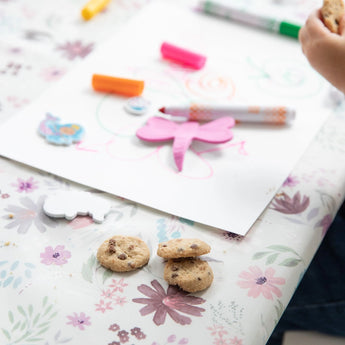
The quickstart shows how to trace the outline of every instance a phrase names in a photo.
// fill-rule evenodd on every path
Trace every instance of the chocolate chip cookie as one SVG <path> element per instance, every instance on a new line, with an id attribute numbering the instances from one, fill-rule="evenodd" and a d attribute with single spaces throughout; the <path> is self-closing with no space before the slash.
<path id="1" fill-rule="evenodd" d="M 116 235 L 105 241 L 102 244 L 99 248 L 97 254 L 97 258 L 101 265 L 115 272 L 123 272 L 132 271 L 143 266 L 148 263 L 150 256 L 150 252 L 148 247 L 144 241 L 136 237 Z"/>

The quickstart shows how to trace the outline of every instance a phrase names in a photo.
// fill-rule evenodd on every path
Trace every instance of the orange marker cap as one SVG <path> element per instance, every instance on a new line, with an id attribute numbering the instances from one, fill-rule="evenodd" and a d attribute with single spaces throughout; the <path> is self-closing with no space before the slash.
<path id="1" fill-rule="evenodd" d="M 92 78 L 92 84 L 93 88 L 97 91 L 113 93 L 120 94 L 126 96 L 138 96 L 142 94 L 144 87 L 144 81 L 139 80 L 127 79 L 109 76 L 103 75 L 94 74 Z"/>
<path id="2" fill-rule="evenodd" d="M 105 8 L 110 1 L 111 0 L 90 0 L 83 8 L 81 11 L 81 13 L 82 17 L 86 20 L 89 20 L 94 16 Z"/>

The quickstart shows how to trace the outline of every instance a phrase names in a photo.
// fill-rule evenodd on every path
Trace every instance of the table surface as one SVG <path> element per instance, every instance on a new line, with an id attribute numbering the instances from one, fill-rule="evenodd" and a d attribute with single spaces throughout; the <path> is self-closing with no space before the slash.
<path id="1" fill-rule="evenodd" d="M 1 212 L 0 248 L 1 344 L 214 344 L 257 345 L 264 344 L 278 321 L 315 253 L 344 197 L 345 169 L 345 123 L 343 98 L 336 92 L 330 99 L 330 107 L 334 110 L 275 197 L 244 238 L 221 230 L 213 229 L 112 196 L 103 195 L 111 201 L 112 210 L 103 223 L 95 224 L 90 217 L 78 217 L 71 221 L 49 218 L 42 212 L 42 204 L 46 196 L 57 190 L 77 190 L 97 192 L 88 188 L 0 157 L 0 194 Z M 1 0 L 0 5 L 0 118 L 3 122 L 34 100 L 47 88 L 62 77 L 147 4 L 149 0 L 118 0 L 111 3 L 106 10 L 87 24 L 81 20 L 79 12 L 84 3 L 80 0 L 62 0 L 58 2 L 14 0 Z M 211 287 L 203 292 L 188 294 L 168 285 L 163 278 L 164 262 L 155 254 L 159 242 L 182 237 L 198 237 L 209 243 L 213 250 L 205 257 L 213 269 L 215 278 Z M 130 273 L 113 273 L 100 266 L 95 257 L 98 246 L 115 232 L 142 237 L 150 247 L 151 255 L 149 263 L 143 269 Z M 315 1 L 293 1 L 305 11 L 315 5 Z"/>

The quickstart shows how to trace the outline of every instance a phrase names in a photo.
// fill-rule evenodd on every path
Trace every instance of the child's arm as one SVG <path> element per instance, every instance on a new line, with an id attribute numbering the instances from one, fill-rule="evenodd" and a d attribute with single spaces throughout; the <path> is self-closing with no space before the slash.
<path id="1" fill-rule="evenodd" d="M 332 33 L 327 29 L 322 20 L 320 9 L 311 13 L 305 24 L 301 29 L 299 33 L 299 38 L 303 52 L 307 58 L 311 66 L 332 84 L 345 94 L 345 17 L 342 18 L 339 28 L 339 34 Z"/>

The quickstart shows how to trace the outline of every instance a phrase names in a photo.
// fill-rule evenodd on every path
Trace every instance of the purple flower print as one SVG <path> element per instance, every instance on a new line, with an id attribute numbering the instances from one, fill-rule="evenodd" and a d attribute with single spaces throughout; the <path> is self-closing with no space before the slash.
<path id="1" fill-rule="evenodd" d="M 24 192 L 28 193 L 38 188 L 37 185 L 38 182 L 34 181 L 34 180 L 32 177 L 27 180 L 24 180 L 20 178 L 17 179 L 17 183 L 13 183 L 12 186 L 14 186 L 17 188 L 17 192 Z"/>
<path id="2" fill-rule="evenodd" d="M 80 330 L 84 330 L 86 328 L 83 326 L 87 326 L 91 325 L 90 318 L 91 317 L 86 316 L 84 312 L 81 312 L 78 316 L 78 314 L 74 312 L 73 315 L 74 316 L 67 316 L 67 317 L 70 321 L 65 324 L 70 324 L 74 326 L 74 327 L 78 327 Z"/>
<path id="3" fill-rule="evenodd" d="M 141 330 L 139 327 L 133 327 L 135 328 L 131 329 L 131 335 L 134 335 L 138 340 L 145 339 L 146 337 L 146 336 Z"/>
<path id="4" fill-rule="evenodd" d="M 126 332 L 128 331 L 122 330 L 117 333 L 117 334 L 120 340 L 120 343 L 124 343 L 129 341 L 129 337 L 128 334 L 130 333 Z"/>
<path id="5" fill-rule="evenodd" d="M 324 216 L 323 219 L 316 224 L 317 227 L 322 227 L 322 236 L 324 237 L 327 232 L 327 231 L 333 220 L 332 216 L 329 214 L 328 214 Z"/>
<path id="6" fill-rule="evenodd" d="M 9 206 L 4 210 L 12 214 L 11 219 L 15 220 L 5 226 L 5 228 L 10 229 L 17 227 L 17 232 L 23 234 L 27 232 L 33 224 L 40 232 L 46 232 L 46 225 L 53 228 L 57 225 L 56 221 L 51 219 L 44 214 L 43 209 L 43 203 L 46 196 L 42 196 L 38 199 L 38 203 L 34 203 L 30 198 L 26 197 L 20 199 L 20 203 L 24 206 L 24 208 L 14 205 Z"/>
<path id="7" fill-rule="evenodd" d="M 303 198 L 301 201 L 301 197 L 300 192 L 298 192 L 293 196 L 292 200 L 287 194 L 283 193 L 280 193 L 282 194 L 276 196 L 272 203 L 273 209 L 279 212 L 286 214 L 297 214 L 302 212 L 308 208 L 310 201 L 309 197 L 303 196 Z"/>
<path id="8" fill-rule="evenodd" d="M 77 41 L 71 42 L 66 42 L 65 44 L 57 46 L 56 50 L 60 50 L 64 53 L 64 57 L 65 57 L 69 60 L 73 60 L 78 57 L 83 58 L 85 57 L 93 50 L 94 44 L 92 43 L 85 45 L 84 46 L 82 42 L 78 40 Z"/>
<path id="9" fill-rule="evenodd" d="M 46 82 L 52 82 L 58 80 L 64 75 L 66 74 L 66 72 L 65 70 L 53 67 L 48 68 L 43 70 L 42 69 L 41 76 Z"/>
<path id="10" fill-rule="evenodd" d="M 227 240 L 232 241 L 241 241 L 244 237 L 240 235 L 227 231 L 224 231 L 221 233 L 223 237 Z"/>
<path id="11" fill-rule="evenodd" d="M 117 324 L 113 324 L 109 326 L 109 330 L 114 332 L 119 330 L 120 328 L 121 327 Z"/>
<path id="12" fill-rule="evenodd" d="M 177 323 L 183 325 L 190 324 L 192 320 L 188 317 L 180 314 L 178 312 L 200 317 L 205 310 L 205 309 L 193 306 L 206 302 L 204 299 L 197 297 L 188 295 L 188 293 L 181 290 L 174 286 L 169 286 L 166 292 L 157 280 L 153 280 L 151 283 L 154 289 L 148 286 L 143 284 L 138 287 L 139 291 L 149 298 L 139 298 L 133 299 L 133 302 L 144 304 L 147 305 L 140 310 L 140 315 L 144 316 L 154 312 L 153 320 L 156 325 L 160 325 L 164 324 L 167 314 Z"/>
<path id="13" fill-rule="evenodd" d="M 299 182 L 297 178 L 293 176 L 289 175 L 285 181 L 284 180 L 283 187 L 292 187 L 296 186 Z"/>
<path id="14" fill-rule="evenodd" d="M 45 248 L 45 252 L 40 254 L 41 259 L 42 257 L 41 263 L 48 265 L 63 265 L 67 263 L 69 258 L 71 257 L 71 253 L 68 251 L 63 249 L 66 248 L 62 245 L 57 245 L 54 250 L 51 246 Z"/>
<path id="15" fill-rule="evenodd" d="M 245 280 L 239 280 L 237 284 L 244 289 L 249 289 L 248 296 L 256 298 L 261 294 L 267 299 L 273 299 L 273 294 L 280 298 L 282 295 L 281 291 L 275 285 L 281 285 L 285 284 L 285 279 L 283 278 L 274 277 L 275 270 L 272 268 L 267 268 L 264 273 L 259 267 L 255 266 L 249 267 L 249 272 L 245 271 L 241 272 L 239 277 Z"/>

